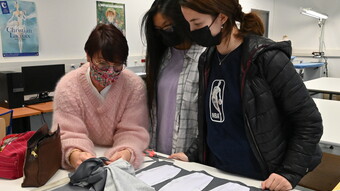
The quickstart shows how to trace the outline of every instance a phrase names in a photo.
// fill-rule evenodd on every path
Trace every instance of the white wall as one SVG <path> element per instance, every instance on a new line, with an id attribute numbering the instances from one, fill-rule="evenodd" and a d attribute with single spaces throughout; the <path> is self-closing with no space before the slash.
<path id="1" fill-rule="evenodd" d="M 311 8 L 316 11 L 328 14 L 329 18 L 326 20 L 324 36 L 325 47 L 324 49 L 325 55 L 329 57 L 328 61 L 329 75 L 331 77 L 340 77 L 340 38 L 338 34 L 340 27 L 340 0 L 274 0 L 274 21 L 271 35 L 270 37 L 274 40 L 281 40 L 283 35 L 288 35 L 288 38 L 292 41 L 293 49 L 293 54 L 302 57 L 298 58 L 304 61 L 317 61 L 311 58 L 311 52 L 319 50 L 319 43 L 320 29 L 318 26 L 318 20 L 304 15 L 300 14 L 300 8 Z"/>
<path id="2" fill-rule="evenodd" d="M 77 67 L 80 63 L 85 61 L 84 45 L 91 31 L 96 26 L 96 0 L 34 0 L 37 9 L 39 32 L 39 56 L 29 57 L 0 57 L 0 71 L 9 70 L 20 71 L 22 65 L 38 65 L 59 63 L 63 63 L 67 64 L 66 70 L 70 69 L 68 65 L 75 64 Z M 126 25 L 126 35 L 130 51 L 129 52 L 129 61 L 128 65 L 133 65 L 136 59 L 139 63 L 141 56 L 145 53 L 144 47 L 140 39 L 140 23 L 142 16 L 148 9 L 153 1 L 151 0 L 143 0 L 142 2 L 139 0 L 115 0 L 109 2 L 121 3 L 125 3 Z M 0 45 L 0 52 L 2 48 Z"/>
<path id="3" fill-rule="evenodd" d="M 256 9 L 260 10 L 269 11 L 269 27 L 268 36 L 270 37 L 273 31 L 274 15 L 274 0 L 241 0 L 239 1 L 243 8 L 243 12 L 247 13 L 251 11 L 251 9 Z"/>
<path id="4" fill-rule="evenodd" d="M 96 0 L 33 0 L 36 2 L 38 18 L 39 31 L 40 55 L 36 57 L 18 57 L 6 58 L 0 57 L 0 71 L 9 70 L 20 71 L 22 65 L 37 65 L 63 63 L 67 65 L 65 70 L 69 70 L 71 64 L 80 65 L 78 64 L 85 61 L 85 55 L 83 48 L 85 42 L 90 32 L 96 24 Z M 340 38 L 337 34 L 340 28 L 340 13 L 338 10 L 340 6 L 340 0 L 239 0 L 245 12 L 249 12 L 251 8 L 269 11 L 269 37 L 275 40 L 281 40 L 283 35 L 287 35 L 293 41 L 293 52 L 297 55 L 310 55 L 311 52 L 318 50 L 318 39 L 319 33 L 316 19 L 299 14 L 300 7 L 310 7 L 318 11 L 327 13 L 330 16 L 326 23 L 325 30 L 325 39 L 326 47 L 325 51 L 327 56 L 340 56 Z M 138 65 L 140 60 L 145 50 L 140 38 L 140 21 L 142 16 L 154 0 L 115 0 L 110 2 L 125 3 L 126 13 L 126 34 L 130 49 L 130 55 L 128 65 L 132 66 L 136 60 Z M 340 77 L 340 58 L 331 57 L 329 60 L 329 75 L 333 77 Z"/>

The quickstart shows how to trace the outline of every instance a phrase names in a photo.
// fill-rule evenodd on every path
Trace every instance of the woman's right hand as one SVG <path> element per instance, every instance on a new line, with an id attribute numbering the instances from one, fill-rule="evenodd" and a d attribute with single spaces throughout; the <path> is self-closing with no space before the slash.
<path id="1" fill-rule="evenodd" d="M 75 150 L 72 150 L 70 155 L 69 158 L 70 163 L 72 166 L 72 167 L 76 169 L 82 162 L 90 158 L 94 158 L 95 156 L 90 153 L 86 152 L 84 152 L 78 149 L 73 149 Z"/>
<path id="2" fill-rule="evenodd" d="M 170 155 L 169 158 L 178 160 L 186 162 L 189 162 L 189 160 L 185 153 L 181 152 L 177 153 L 175 153 Z"/>

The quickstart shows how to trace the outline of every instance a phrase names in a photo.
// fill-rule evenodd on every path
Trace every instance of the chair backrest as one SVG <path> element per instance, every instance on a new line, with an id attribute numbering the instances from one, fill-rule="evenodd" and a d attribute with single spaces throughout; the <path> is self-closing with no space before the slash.
<path id="1" fill-rule="evenodd" d="M 6 136 L 6 127 L 7 127 L 5 123 L 5 119 L 1 118 L 0 119 L 0 140 L 2 140 L 2 138 Z"/>
<path id="2" fill-rule="evenodd" d="M 321 163 L 312 171 L 307 174 L 307 175 L 303 177 L 299 183 L 299 185 L 310 189 L 319 191 L 332 190 L 339 183 L 340 179 L 340 156 L 338 155 L 327 153 L 324 152 L 323 155 Z"/>
<path id="3" fill-rule="evenodd" d="M 12 122 L 13 110 L 9 110 L 9 111 L 4 112 L 6 113 L 1 113 L 0 116 L 0 118 L 4 119 L 6 128 L 6 134 L 11 134 L 12 132 Z"/>

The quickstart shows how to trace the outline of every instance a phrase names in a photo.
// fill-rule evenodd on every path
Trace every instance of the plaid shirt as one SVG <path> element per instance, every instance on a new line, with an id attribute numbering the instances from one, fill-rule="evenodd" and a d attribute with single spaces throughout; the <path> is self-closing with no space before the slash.
<path id="1" fill-rule="evenodd" d="M 195 139 L 198 133 L 198 123 L 197 119 L 198 109 L 198 83 L 199 78 L 198 67 L 198 63 L 199 57 L 204 50 L 204 48 L 195 44 L 190 47 L 190 48 L 186 53 L 184 57 L 183 69 L 180 74 L 178 83 L 176 101 L 176 109 L 174 126 L 173 131 L 172 149 L 172 153 L 174 153 L 186 151 L 191 144 Z M 154 148 L 157 152 L 157 111 L 156 102 L 154 99 L 152 111 L 153 117 L 152 115 L 153 122 L 151 130 L 152 130 L 150 146 L 153 150 Z M 171 52 L 169 48 L 168 50 L 162 64 L 160 74 L 171 58 Z"/>

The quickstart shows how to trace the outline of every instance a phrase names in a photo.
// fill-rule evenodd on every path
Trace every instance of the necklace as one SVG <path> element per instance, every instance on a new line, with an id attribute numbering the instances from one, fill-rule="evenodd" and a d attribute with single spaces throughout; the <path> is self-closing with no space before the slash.
<path id="1" fill-rule="evenodd" d="M 219 53 L 217 53 L 217 56 L 219 63 L 220 66 L 224 60 L 228 57 L 230 53 L 227 54 L 221 59 L 220 60 Z"/>

